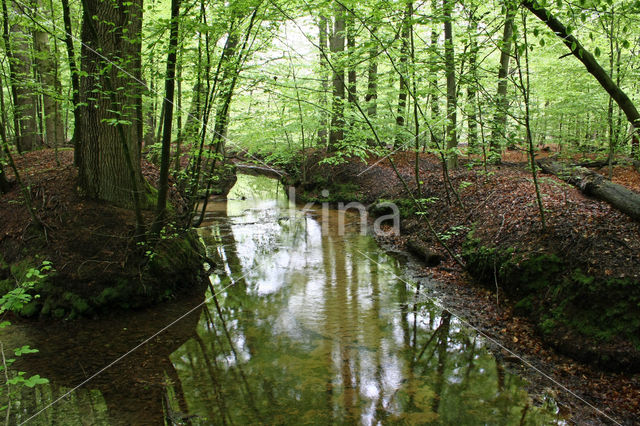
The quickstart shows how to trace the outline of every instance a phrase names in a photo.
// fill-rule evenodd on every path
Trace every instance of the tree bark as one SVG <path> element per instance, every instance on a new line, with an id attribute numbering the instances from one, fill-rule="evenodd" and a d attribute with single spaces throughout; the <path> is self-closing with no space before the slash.
<path id="1" fill-rule="evenodd" d="M 408 80 L 408 63 L 411 28 L 411 22 L 413 11 L 413 0 L 408 0 L 406 3 L 402 24 L 401 42 L 399 64 L 400 77 L 399 79 L 398 102 L 396 121 L 397 126 L 395 143 L 397 145 L 402 143 L 404 139 L 402 133 L 404 130 L 407 99 L 409 87 Z"/>
<path id="2" fill-rule="evenodd" d="M 356 44 L 356 39 L 354 19 L 353 14 L 349 13 L 346 19 L 346 38 L 348 57 L 348 71 L 347 75 L 348 87 L 348 101 L 351 105 L 357 101 L 357 82 L 355 50 Z"/>
<path id="3" fill-rule="evenodd" d="M 329 151 L 336 151 L 344 138 L 344 110 L 345 88 L 345 74 L 344 59 L 342 56 L 345 46 L 345 12 L 344 7 L 340 4 L 336 4 L 335 9 L 334 31 L 330 39 L 330 50 L 332 55 L 333 69 L 333 92 L 332 115 L 329 137 Z"/>
<path id="4" fill-rule="evenodd" d="M 506 137 L 506 133 L 508 102 L 507 93 L 508 83 L 509 65 L 511 54 L 511 48 L 513 33 L 513 22 L 516 10 L 507 3 L 503 35 L 500 48 L 500 64 L 498 74 L 498 85 L 496 101 L 496 108 L 494 116 L 492 133 L 490 140 L 490 154 L 492 162 L 500 163 L 501 148 Z"/>
<path id="5" fill-rule="evenodd" d="M 468 147 L 469 153 L 473 153 L 477 148 L 478 136 L 477 113 L 477 57 L 479 49 L 476 37 L 478 24 L 477 19 L 472 13 L 470 17 L 469 28 L 471 38 L 469 56 L 469 81 L 467 85 L 467 111 L 468 133 Z"/>
<path id="6" fill-rule="evenodd" d="M 377 31 L 377 27 L 373 26 L 371 30 L 372 36 L 371 34 L 370 41 L 368 70 L 367 92 L 365 99 L 367 106 L 367 113 L 370 119 L 377 115 L 377 92 L 378 66 L 376 40 L 375 35 Z"/>
<path id="7" fill-rule="evenodd" d="M 329 92 L 328 71 L 328 66 L 326 57 L 328 38 L 328 19 L 324 16 L 320 16 L 318 24 L 319 30 L 319 56 L 321 87 L 321 95 L 320 103 L 323 109 L 320 113 L 320 125 L 318 131 L 318 137 L 320 146 L 327 146 L 327 139 L 328 115 L 325 111 L 327 107 L 327 93 Z"/>
<path id="8" fill-rule="evenodd" d="M 607 202 L 636 221 L 640 221 L 640 194 L 630 190 L 621 185 L 610 182 L 604 176 L 582 167 L 571 167 L 554 161 L 544 160 L 539 160 L 538 164 L 545 173 L 552 174 L 557 176 L 564 181 L 573 185 L 580 189 L 584 194 Z"/>
<path id="9" fill-rule="evenodd" d="M 565 26 L 547 10 L 539 5 L 535 0 L 523 0 L 522 4 L 549 27 L 563 42 L 570 50 L 573 55 L 584 64 L 587 71 L 594 76 L 601 85 L 616 102 L 627 118 L 632 127 L 634 135 L 637 139 L 640 132 L 640 114 L 634 104 L 624 91 L 617 85 L 600 65 L 592 54 L 585 49 L 575 37 L 569 34 Z"/>
<path id="10" fill-rule="evenodd" d="M 139 144 L 142 137 L 138 121 L 140 116 L 142 87 L 141 83 L 141 71 L 138 66 L 141 54 L 142 0 L 133 0 L 121 6 L 111 1 L 83 0 L 82 51 L 81 63 L 83 75 L 80 81 L 80 91 L 81 113 L 79 125 L 81 129 L 82 139 L 80 143 L 79 186 L 82 193 L 88 197 L 103 200 L 127 207 L 135 206 L 144 184 L 140 167 Z"/>
<path id="11" fill-rule="evenodd" d="M 430 74 L 429 78 L 430 94 L 430 109 L 432 126 L 434 130 L 431 139 L 432 145 L 439 144 L 442 139 L 442 125 L 440 115 L 438 76 L 439 68 L 438 64 L 439 36 L 438 25 L 433 19 L 431 25 L 431 35 L 429 60 Z M 438 0 L 431 0 L 432 16 L 438 16 L 440 12 L 438 6 Z"/>
<path id="12" fill-rule="evenodd" d="M 71 77 L 72 89 L 72 99 L 74 119 L 74 132 L 72 138 L 74 149 L 74 164 L 79 166 L 79 156 L 81 151 L 78 144 L 82 139 L 80 132 L 80 126 L 77 125 L 81 121 L 80 117 L 79 98 L 79 79 L 78 70 L 73 42 L 72 29 L 69 5 L 68 0 L 61 0 L 63 12 L 63 17 L 65 33 L 65 42 Z"/>
<path id="13" fill-rule="evenodd" d="M 181 0 L 171 0 L 171 15 L 170 30 L 166 70 L 164 107 L 165 115 L 162 139 L 162 146 L 160 170 L 158 189 L 158 195 L 155 221 L 152 227 L 151 232 L 158 235 L 164 226 L 168 188 L 168 179 L 171 160 L 171 148 L 173 113 L 173 107 L 175 87 L 176 64 L 178 44 L 179 16 Z"/>
<path id="14" fill-rule="evenodd" d="M 53 53 L 51 51 L 48 34 L 41 29 L 40 27 L 36 26 L 33 32 L 34 54 L 35 69 L 38 75 L 42 89 L 42 101 L 44 112 L 44 131 L 43 140 L 45 144 L 50 147 L 61 147 L 64 143 L 64 127 L 58 99 L 62 99 L 62 86 L 58 74 L 57 52 Z M 41 0 L 36 0 L 32 5 L 37 10 L 43 10 Z"/>
<path id="15" fill-rule="evenodd" d="M 443 0 L 444 31 L 445 39 L 445 67 L 447 86 L 447 161 L 449 170 L 457 168 L 458 164 L 457 154 L 453 151 L 457 146 L 457 97 L 455 71 L 455 65 L 452 24 L 452 13 L 454 5 L 454 0 Z"/>
<path id="16" fill-rule="evenodd" d="M 6 177 L 6 172 L 5 174 L 4 170 L 0 157 L 0 193 L 6 193 L 9 191 L 10 187 L 9 183 Z"/>
<path id="17" fill-rule="evenodd" d="M 16 145 L 19 152 L 30 151 L 39 145 L 36 116 L 37 118 L 37 99 L 29 85 L 32 81 L 32 71 L 29 38 L 18 23 L 9 26 L 9 17 L 6 0 L 2 1 L 3 12 L 3 36 L 5 44 L 5 49 L 9 64 L 11 91 L 14 107 L 14 128 Z"/>

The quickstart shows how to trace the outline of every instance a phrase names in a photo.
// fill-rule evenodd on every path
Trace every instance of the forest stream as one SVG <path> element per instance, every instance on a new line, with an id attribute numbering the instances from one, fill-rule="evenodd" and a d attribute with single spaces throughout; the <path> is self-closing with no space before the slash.
<path id="1" fill-rule="evenodd" d="M 564 424 L 554 399 L 527 393 L 527 380 L 509 372 L 490 352 L 484 339 L 420 291 L 420 287 L 404 277 L 402 261 L 382 251 L 371 235 L 362 235 L 358 216 L 346 214 L 346 233 L 339 235 L 340 212 L 330 209 L 323 219 L 322 209 L 303 210 L 291 205 L 277 180 L 241 174 L 227 201 L 211 201 L 200 234 L 214 263 L 209 290 L 197 297 L 171 301 L 150 309 L 119 313 L 108 318 L 49 324 L 22 322 L 13 326 L 5 344 L 18 342 L 38 348 L 40 352 L 23 356 L 14 364 L 18 370 L 48 378 L 50 383 L 14 395 L 10 413 L 10 424 L 183 424 L 439 424 Z"/>

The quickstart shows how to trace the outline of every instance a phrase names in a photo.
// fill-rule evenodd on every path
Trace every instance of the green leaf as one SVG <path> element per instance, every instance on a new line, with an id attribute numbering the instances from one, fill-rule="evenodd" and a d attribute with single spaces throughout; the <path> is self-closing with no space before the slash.
<path id="1" fill-rule="evenodd" d="M 35 375 L 28 378 L 30 379 L 25 380 L 24 384 L 28 387 L 32 388 L 37 385 L 50 383 L 49 382 L 49 380 L 45 378 L 41 378 L 39 375 Z"/>
<path id="2" fill-rule="evenodd" d="M 36 349 L 33 349 L 28 346 L 29 345 L 25 345 L 20 348 L 14 350 L 14 352 L 16 356 L 20 356 L 24 354 L 35 353 L 40 352 Z"/>
<path id="3" fill-rule="evenodd" d="M 600 48 L 598 47 L 596 47 L 594 53 L 596 57 L 599 57 L 601 53 Z"/>

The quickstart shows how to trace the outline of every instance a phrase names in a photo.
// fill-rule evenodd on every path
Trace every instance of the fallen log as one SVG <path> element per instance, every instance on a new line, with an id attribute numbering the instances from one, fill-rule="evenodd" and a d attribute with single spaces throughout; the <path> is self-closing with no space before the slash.
<path id="1" fill-rule="evenodd" d="M 599 174 L 585 168 L 568 166 L 558 162 L 552 161 L 538 160 L 538 164 L 543 172 L 555 175 L 564 181 L 573 185 L 580 189 L 582 193 L 607 202 L 636 221 L 640 221 L 640 194 L 636 193 L 621 185 L 609 181 Z"/>
<path id="2" fill-rule="evenodd" d="M 592 168 L 599 169 L 609 165 L 608 160 L 602 160 L 598 161 L 586 161 L 578 163 L 574 163 L 570 166 L 574 167 L 578 166 L 579 167 Z M 612 165 L 617 165 L 618 161 L 612 161 Z"/>
<path id="3" fill-rule="evenodd" d="M 278 179 L 283 177 L 285 174 L 284 172 L 267 166 L 263 166 L 244 164 L 236 164 L 237 170 L 242 173 L 253 175 L 261 175 Z"/>
<path id="4" fill-rule="evenodd" d="M 443 256 L 439 253 L 435 251 L 430 248 L 422 241 L 416 238 L 410 238 L 407 242 L 407 247 L 408 251 L 419 257 L 425 264 L 429 267 L 437 266 L 443 260 Z"/>

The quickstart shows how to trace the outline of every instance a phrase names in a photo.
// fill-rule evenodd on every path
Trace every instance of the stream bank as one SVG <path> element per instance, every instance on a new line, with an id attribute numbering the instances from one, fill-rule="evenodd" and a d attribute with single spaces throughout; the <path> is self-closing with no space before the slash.
<path id="1" fill-rule="evenodd" d="M 576 190 L 550 176 L 540 176 L 547 217 L 547 229 L 541 229 L 530 174 L 516 167 L 494 167 L 485 172 L 479 168 L 463 167 L 450 174 L 451 186 L 459 192 L 464 208 L 460 207 L 453 193 L 445 190 L 440 162 L 433 156 L 420 155 L 419 162 L 422 197 L 429 200 L 426 214 L 438 235 L 465 264 L 466 268 L 460 267 L 439 244 L 409 200 L 405 188 L 386 159 L 348 160 L 339 165 L 321 164 L 325 154 L 317 152 L 309 156 L 306 173 L 308 179 L 304 184 L 293 174 L 288 183 L 297 187 L 296 198 L 320 202 L 357 201 L 365 203 L 375 215 L 375 206 L 379 200 L 396 202 L 402 215 L 400 236 L 380 238 L 381 242 L 393 250 L 407 251 L 409 246 L 419 246 L 443 259 L 437 267 L 427 268 L 422 264 L 418 273 L 436 278 L 435 292 L 442 293 L 445 302 L 473 324 L 510 350 L 521 353 L 544 371 L 548 372 L 598 406 L 606 406 L 622 415 L 639 415 L 640 385 L 637 374 L 640 364 L 638 345 L 640 318 L 637 307 L 640 300 L 640 231 L 637 223 L 603 203 L 586 198 Z M 392 158 L 402 177 L 411 189 L 415 189 L 415 153 L 397 153 Z M 330 193 L 323 197 L 322 190 Z"/>
<path id="2" fill-rule="evenodd" d="M 0 293 L 4 294 L 15 287 L 17 282 L 29 281 L 29 271 L 40 267 L 43 261 L 50 262 L 54 270 L 36 283 L 33 292 L 39 296 L 23 307 L 19 313 L 26 317 L 52 317 L 58 319 L 70 319 L 82 316 L 92 316 L 116 309 L 132 309 L 152 305 L 184 293 L 203 291 L 202 245 L 196 233 L 168 230 L 154 243 L 136 241 L 134 212 L 105 203 L 80 197 L 76 190 L 77 171 L 73 164 L 73 151 L 62 150 L 58 153 L 59 165 L 51 149 L 32 152 L 16 158 L 23 180 L 29 185 L 36 214 L 46 228 L 44 233 L 33 226 L 19 188 L 15 184 L 12 191 L 0 197 Z M 173 184 L 169 194 L 171 216 L 180 217 L 187 205 Z M 157 182 L 158 170 L 151 163 L 143 162 L 143 174 L 148 182 Z M 143 215 L 148 224 L 153 220 L 153 211 L 144 211 Z"/>

